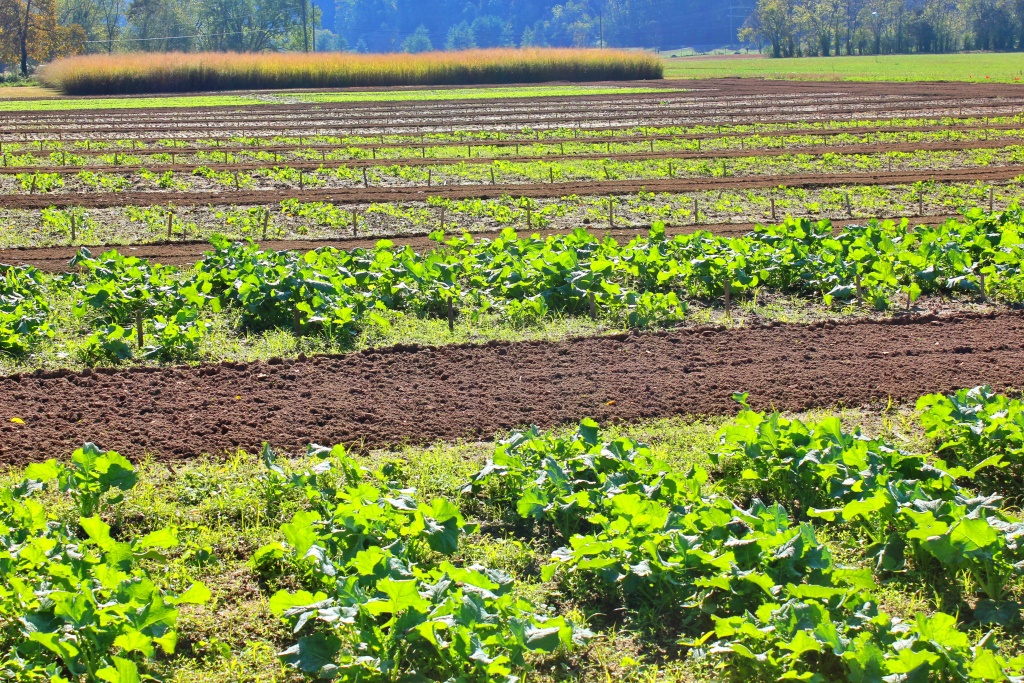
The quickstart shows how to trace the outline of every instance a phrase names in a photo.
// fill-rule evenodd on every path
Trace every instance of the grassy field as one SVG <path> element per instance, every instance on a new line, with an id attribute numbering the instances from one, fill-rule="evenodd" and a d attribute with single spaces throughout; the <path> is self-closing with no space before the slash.
<path id="1" fill-rule="evenodd" d="M 450 52 L 370 54 L 340 53 L 271 53 L 249 54 L 217 53 L 136 53 L 80 56 L 56 60 L 39 68 L 35 75 L 44 84 L 70 95 L 144 94 L 267 89 L 407 86 L 411 85 L 444 86 L 557 82 L 581 82 L 660 79 L 663 66 L 657 57 L 645 52 L 605 49 L 561 48 L 495 48 Z"/>
<path id="2" fill-rule="evenodd" d="M 585 95 L 630 94 L 658 92 L 679 92 L 678 88 L 593 86 L 580 85 L 568 86 L 555 85 L 551 86 L 492 87 L 454 89 L 423 89 L 244 95 L 193 95 L 154 97 L 66 98 L 46 88 L 33 88 L 36 94 L 4 100 L 7 91 L 0 92 L 0 112 L 26 111 L 31 112 L 114 109 L 191 108 L 221 106 L 250 106 L 263 104 L 368 102 L 472 100 L 544 97 L 564 97 Z M 23 99 L 31 96 L 46 97 L 50 99 Z M 30 90 L 28 87 L 9 90 Z"/>
<path id="3" fill-rule="evenodd" d="M 691 57 L 665 60 L 665 77 L 695 79 L 729 77 L 812 80 L 883 81 L 905 82 L 920 81 L 948 81 L 1013 83 L 1024 82 L 1024 57 L 1017 53 L 973 53 L 971 54 L 853 56 L 776 59 L 744 56 L 716 57 Z"/>

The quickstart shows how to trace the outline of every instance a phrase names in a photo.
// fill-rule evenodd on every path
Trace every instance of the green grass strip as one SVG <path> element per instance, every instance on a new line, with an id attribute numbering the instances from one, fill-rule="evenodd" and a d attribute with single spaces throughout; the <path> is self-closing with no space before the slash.
<path id="1" fill-rule="evenodd" d="M 62 98 L 0 102 L 0 112 L 31 111 L 55 111 L 168 108 L 190 108 L 224 106 L 245 106 L 298 103 L 318 103 L 470 100 L 543 97 L 564 97 L 588 95 L 619 95 L 663 92 L 676 94 L 684 90 L 646 87 L 538 86 L 514 87 L 412 90 L 356 91 L 259 95 L 208 95 L 152 97 L 86 98 Z"/>
<path id="2" fill-rule="evenodd" d="M 732 77 L 808 80 L 916 82 L 920 81 L 1024 83 L 1024 63 L 1018 53 L 979 53 L 974 54 L 933 54 L 784 58 L 690 58 L 670 59 L 665 61 L 665 77 L 694 79 Z"/>

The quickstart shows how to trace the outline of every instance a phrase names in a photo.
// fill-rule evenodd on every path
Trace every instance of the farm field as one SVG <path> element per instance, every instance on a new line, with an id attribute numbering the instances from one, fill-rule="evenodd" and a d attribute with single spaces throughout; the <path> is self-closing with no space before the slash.
<path id="1" fill-rule="evenodd" d="M 665 60 L 665 76 L 669 78 L 690 78 L 701 79 L 735 77 L 835 81 L 911 82 L 926 81 L 1021 84 L 1024 80 L 1024 73 L 1018 56 L 1011 53 L 978 53 L 851 56 L 800 58 L 765 58 L 758 55 L 744 56 L 678 58 Z"/>
<path id="2" fill-rule="evenodd" d="M 175 96 L 165 108 L 140 98 L 7 101 L 0 108 L 0 563 L 0 664 L 15 680 L 88 681 L 479 681 L 1016 680 L 1024 673 L 1024 563 L 1019 485 L 1024 459 L 1024 208 L 1024 93 L 1009 85 L 774 82 L 725 79 L 537 87 L 459 97 L 460 89 L 359 92 Z"/>

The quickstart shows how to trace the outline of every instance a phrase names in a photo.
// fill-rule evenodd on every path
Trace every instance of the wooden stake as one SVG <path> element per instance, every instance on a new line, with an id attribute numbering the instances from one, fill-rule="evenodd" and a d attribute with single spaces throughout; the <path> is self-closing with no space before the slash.
<path id="1" fill-rule="evenodd" d="M 302 169 L 299 169 L 299 186 L 300 190 L 304 189 L 304 173 Z"/>
<path id="2" fill-rule="evenodd" d="M 672 178 L 674 175 L 673 169 L 673 165 L 671 161 L 669 161 L 668 164 L 668 177 Z"/>
<path id="3" fill-rule="evenodd" d="M 731 276 L 727 273 L 724 286 L 724 299 L 726 315 L 731 318 Z"/>
<path id="4" fill-rule="evenodd" d="M 294 333 L 297 337 L 301 335 L 301 315 L 300 311 L 296 306 L 293 311 L 293 321 Z"/>
<path id="5" fill-rule="evenodd" d="M 994 213 L 994 187 L 990 187 L 989 198 L 989 212 L 990 214 Z"/>
<path id="6" fill-rule="evenodd" d="M 493 167 L 491 167 L 490 170 L 490 176 L 491 184 L 494 185 L 495 183 L 495 176 Z"/>
<path id="7" fill-rule="evenodd" d="M 526 225 L 528 229 L 532 227 L 531 212 L 531 208 L 528 206 L 526 206 L 525 211 Z"/>
<path id="8" fill-rule="evenodd" d="M 450 333 L 454 333 L 454 308 L 452 296 L 448 296 L 447 301 L 447 312 L 448 324 Z"/>
<path id="9" fill-rule="evenodd" d="M 919 216 L 923 216 L 923 193 L 922 193 L 920 194 L 919 195 Z"/>
<path id="10" fill-rule="evenodd" d="M 443 204 L 440 208 L 440 226 L 441 230 L 445 230 L 445 212 L 446 208 Z"/>
<path id="11" fill-rule="evenodd" d="M 861 283 L 861 277 L 859 271 L 855 273 L 855 285 L 858 301 L 863 301 L 863 293 Z"/>
<path id="12" fill-rule="evenodd" d="M 852 216 L 851 202 L 849 193 L 847 192 L 845 195 L 845 204 L 846 212 L 848 216 Z"/>
<path id="13" fill-rule="evenodd" d="M 270 215 L 270 209 L 266 208 L 263 213 L 262 230 L 262 239 L 265 241 L 267 237 Z"/>
<path id="14" fill-rule="evenodd" d="M 552 185 L 554 182 L 553 171 L 553 167 L 549 167 L 549 181 Z"/>
<path id="15" fill-rule="evenodd" d="M 70 216 L 71 240 L 72 245 L 76 239 L 76 216 L 72 213 Z"/>
<path id="16" fill-rule="evenodd" d="M 608 215 L 609 227 L 614 227 L 614 203 L 613 199 L 609 198 L 608 207 Z"/>
<path id="17" fill-rule="evenodd" d="M 596 319 L 597 315 L 596 299 L 594 294 L 591 290 L 589 293 L 588 291 L 589 307 L 589 312 L 591 320 Z"/>
<path id="18" fill-rule="evenodd" d="M 240 189 L 239 177 L 239 173 L 236 169 L 234 172 L 234 183 L 236 191 Z"/>
<path id="19" fill-rule="evenodd" d="M 693 216 L 693 220 L 694 224 L 699 223 L 698 204 L 696 197 L 693 200 L 693 211 L 692 209 Z"/>
<path id="20" fill-rule="evenodd" d="M 986 301 L 987 297 L 986 279 L 983 271 L 979 268 L 978 275 L 979 273 L 980 285 L 981 297 L 982 301 Z"/>
<path id="21" fill-rule="evenodd" d="M 357 228 L 358 224 L 357 219 L 357 214 L 354 209 L 352 212 L 352 234 L 354 238 L 357 234 Z"/>
<path id="22" fill-rule="evenodd" d="M 430 168 L 428 168 L 427 183 L 427 187 L 431 187 L 432 181 L 432 172 Z"/>
<path id="23" fill-rule="evenodd" d="M 168 211 L 167 218 L 167 237 L 169 241 L 172 237 L 173 215 L 173 211 Z"/>
<path id="24" fill-rule="evenodd" d="M 776 215 L 776 204 L 775 199 L 773 196 L 770 200 L 771 206 L 771 218 L 774 223 L 777 220 Z"/>
<path id="25" fill-rule="evenodd" d="M 144 347 L 144 343 L 143 315 L 141 310 L 137 310 L 135 313 L 137 333 L 137 343 L 140 350 Z"/>
<path id="26" fill-rule="evenodd" d="M 37 184 L 37 180 L 38 174 L 34 173 L 33 174 L 30 189 L 30 194 L 34 194 Z"/>

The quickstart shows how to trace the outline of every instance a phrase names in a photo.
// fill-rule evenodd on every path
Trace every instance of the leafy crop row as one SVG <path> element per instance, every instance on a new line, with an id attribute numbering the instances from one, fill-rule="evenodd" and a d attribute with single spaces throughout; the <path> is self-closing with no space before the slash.
<path id="1" fill-rule="evenodd" d="M 1019 544 L 1024 525 L 993 496 L 978 496 L 958 483 L 1005 465 L 999 453 L 965 468 L 973 460 L 947 462 L 901 451 L 882 440 L 844 431 L 836 417 L 810 423 L 745 409 L 720 430 L 713 486 L 702 468 L 678 472 L 645 446 L 626 439 L 602 442 L 596 424 L 587 420 L 568 438 L 523 431 L 501 443 L 490 460 L 465 488 L 505 516 L 545 529 L 557 546 L 541 574 L 568 592 L 598 582 L 605 587 L 605 609 L 656 610 L 665 615 L 693 656 L 712 661 L 729 680 L 1007 680 L 1019 674 L 1024 661 L 999 654 L 992 631 L 974 643 L 953 614 L 935 613 L 896 617 L 881 610 L 875 581 L 905 574 L 910 567 L 948 577 L 962 572 L 976 588 L 973 613 L 960 614 L 965 626 L 1017 624 L 1019 606 L 1010 596 L 1019 593 L 1024 556 Z M 862 566 L 844 567 L 820 539 L 820 525 L 841 525 L 861 549 Z M 981 388 L 972 391 L 991 411 L 1007 400 Z M 956 430 L 955 422 L 926 413 L 925 423 Z M 922 406 L 940 403 L 948 397 L 922 398 Z"/>
<path id="2" fill-rule="evenodd" d="M 89 322 L 93 331 L 88 346 L 96 350 L 95 358 L 124 359 L 133 353 L 128 338 L 141 315 L 152 342 L 143 355 L 161 360 L 195 358 L 212 315 L 223 308 L 237 310 L 245 329 L 289 328 L 300 334 L 320 333 L 337 340 L 350 340 L 370 319 L 385 326 L 384 311 L 399 311 L 434 317 L 454 316 L 498 313 L 514 325 L 537 321 L 552 313 L 599 316 L 632 327 L 672 324 L 684 317 L 688 300 L 742 295 L 760 288 L 802 295 L 829 304 L 859 301 L 880 310 L 914 302 L 923 292 L 995 296 L 1018 302 L 1024 293 L 1021 265 L 1024 243 L 1019 227 L 1021 212 L 1017 209 L 996 215 L 971 214 L 966 222 L 951 221 L 935 227 L 888 223 L 849 227 L 835 236 L 828 221 L 790 220 L 734 239 L 703 232 L 667 238 L 661 225 L 624 246 L 581 230 L 562 236 L 520 238 L 508 229 L 496 240 L 453 237 L 424 254 L 382 240 L 375 248 L 346 251 L 328 248 L 306 253 L 262 251 L 256 245 L 214 240 L 214 248 L 193 271 L 181 272 L 112 251 L 95 259 L 85 249 L 74 261 L 83 273 L 49 280 L 52 291 L 69 291 L 76 301 L 75 314 Z M 43 278 L 31 269 L 7 270 L 10 291 L 31 291 Z M 11 340 L 8 352 L 24 351 L 25 344 Z M 45 319 L 35 329 L 45 331 Z"/>
<path id="3" fill-rule="evenodd" d="M 118 539 L 103 517 L 115 508 L 138 480 L 131 464 L 117 453 L 101 451 L 90 443 L 73 453 L 69 463 L 53 461 L 28 466 L 20 483 L 0 491 L 0 609 L 0 664 L 6 680 L 63 683 L 82 680 L 115 683 L 139 683 L 146 667 L 159 653 L 173 653 L 177 641 L 176 624 L 180 605 L 203 604 L 211 594 L 200 582 L 177 594 L 147 568 L 159 565 L 178 544 L 178 529 L 169 526 L 140 538 Z M 68 495 L 72 509 L 67 518 L 37 501 L 37 495 L 51 486 Z"/>
<path id="4" fill-rule="evenodd" d="M 1021 402 L 980 387 L 919 400 L 920 420 L 941 456 L 909 452 L 829 418 L 807 421 L 750 410 L 742 394 L 740 415 L 719 429 L 709 468 L 674 466 L 668 453 L 627 438 L 604 440 L 597 424 L 585 419 L 574 433 L 523 430 L 498 443 L 486 464 L 466 481 L 460 498 L 424 497 L 404 483 L 400 465 L 390 461 L 371 469 L 340 447 L 311 446 L 303 462 L 282 461 L 265 445 L 261 480 L 273 500 L 297 501 L 298 508 L 247 561 L 268 587 L 269 610 L 289 628 L 279 658 L 309 678 L 371 683 L 398 680 L 515 681 L 540 660 L 585 647 L 594 634 L 569 615 L 584 609 L 597 629 L 653 611 L 687 656 L 716 668 L 715 679 L 838 681 L 1019 681 L 1024 660 L 1001 649 L 999 640 L 1020 630 L 1024 522 L 996 496 L 975 491 L 991 474 L 1019 465 Z M 137 682 L 145 678 L 159 652 L 174 653 L 179 606 L 206 602 L 210 592 L 199 583 L 177 593 L 157 572 L 178 544 L 178 530 L 172 527 L 129 539 L 107 522 L 137 479 L 130 462 L 89 444 L 64 464 L 52 461 L 27 467 L 21 480 L 0 492 L 0 615 L 0 659 L 12 680 Z M 550 550 L 538 569 L 519 577 L 463 559 L 466 539 L 506 533 Z M 933 590 L 957 582 L 964 593 L 949 608 L 909 609 L 884 598 L 884 585 L 912 576 L 924 576 Z M 66 495 L 68 512 L 45 509 L 36 497 L 51 487 Z"/>
<path id="5" fill-rule="evenodd" d="M 957 167 L 968 168 L 1019 163 L 1024 156 L 1024 146 L 1009 143 L 1006 147 L 962 150 L 917 150 L 909 152 L 863 153 L 826 152 L 822 154 L 788 153 L 777 155 L 758 155 L 755 149 L 749 156 L 715 158 L 713 151 L 705 158 L 658 158 L 624 159 L 615 157 L 541 160 L 523 160 L 496 158 L 487 163 L 466 162 L 414 165 L 387 158 L 360 173 L 359 167 L 335 166 L 324 161 L 315 169 L 301 171 L 285 164 L 265 166 L 244 172 L 219 171 L 203 164 L 191 172 L 217 185 L 242 189 L 257 187 L 256 175 L 275 183 L 285 182 L 292 187 L 316 186 L 389 185 L 397 181 L 419 185 L 444 184 L 496 184 L 576 182 L 610 180 L 643 180 L 665 178 L 713 178 L 775 174 L 819 173 L 832 175 L 852 172 L 931 169 Z M 76 175 L 85 187 L 123 189 L 133 185 L 135 177 L 153 180 L 160 189 L 188 186 L 187 181 L 179 179 L 181 172 L 165 171 L 158 175 L 148 169 L 119 171 L 115 166 L 97 167 L 93 170 L 82 170 Z M 16 180 L 23 193 L 49 192 L 63 188 L 66 184 L 59 173 L 17 173 Z"/>

